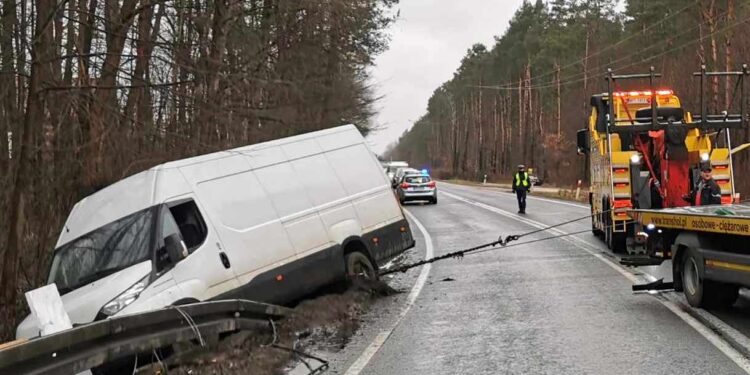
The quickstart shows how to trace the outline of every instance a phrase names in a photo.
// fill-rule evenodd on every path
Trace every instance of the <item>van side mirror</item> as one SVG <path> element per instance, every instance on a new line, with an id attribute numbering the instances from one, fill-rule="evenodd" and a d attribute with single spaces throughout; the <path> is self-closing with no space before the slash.
<path id="1" fill-rule="evenodd" d="M 589 140 L 589 129 L 582 129 L 577 132 L 577 151 L 579 155 L 588 154 L 590 149 Z"/>
<path id="2" fill-rule="evenodd" d="M 187 256 L 188 252 L 186 247 L 179 234 L 175 233 L 168 236 L 164 239 L 165 247 L 167 251 L 168 256 L 172 264 L 176 264 Z"/>

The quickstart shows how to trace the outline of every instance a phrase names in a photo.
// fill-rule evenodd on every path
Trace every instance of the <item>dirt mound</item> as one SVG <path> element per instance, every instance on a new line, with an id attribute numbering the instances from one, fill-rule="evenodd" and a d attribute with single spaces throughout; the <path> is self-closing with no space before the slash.
<path id="1" fill-rule="evenodd" d="M 205 374 L 209 375 L 252 374 L 282 374 L 297 360 L 308 362 L 310 368 L 318 368 L 325 363 L 305 355 L 309 352 L 320 351 L 326 352 L 337 351 L 343 348 L 359 327 L 360 318 L 366 311 L 373 299 L 399 293 L 383 282 L 362 280 L 350 283 L 342 293 L 325 294 L 299 303 L 291 315 L 279 321 L 269 323 L 271 332 L 243 331 L 229 335 L 205 348 L 192 346 L 177 348 L 178 353 L 163 364 L 155 364 L 138 370 L 138 374 L 162 374 L 161 366 L 168 366 L 171 374 Z"/>

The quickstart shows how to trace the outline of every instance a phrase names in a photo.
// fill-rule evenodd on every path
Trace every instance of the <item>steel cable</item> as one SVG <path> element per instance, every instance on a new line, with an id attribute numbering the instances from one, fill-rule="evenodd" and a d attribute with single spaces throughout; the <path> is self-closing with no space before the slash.
<path id="1" fill-rule="evenodd" d="M 551 229 L 594 217 L 600 214 L 592 214 L 549 226 L 516 235 L 500 236 L 497 240 L 469 248 L 451 252 L 445 254 L 398 267 L 379 273 L 379 277 L 399 272 L 405 272 L 410 269 L 439 261 L 445 259 L 455 258 L 459 259 L 470 253 L 476 254 L 494 250 L 503 249 L 538 242 L 556 239 L 564 237 L 586 233 L 591 231 L 591 229 L 552 236 L 509 245 L 508 244 L 521 238 Z M 631 220 L 625 223 L 628 224 L 636 222 Z M 604 229 L 608 229 L 612 226 L 605 226 Z M 604 213 L 609 212 L 610 210 L 601 212 Z"/>

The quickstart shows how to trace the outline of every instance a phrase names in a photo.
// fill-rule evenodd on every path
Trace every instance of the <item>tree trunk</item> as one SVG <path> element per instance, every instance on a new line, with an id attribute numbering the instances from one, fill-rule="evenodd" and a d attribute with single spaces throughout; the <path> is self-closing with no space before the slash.
<path id="1" fill-rule="evenodd" d="M 732 29 L 728 29 L 725 35 L 725 71 L 732 71 L 732 51 L 731 44 L 733 35 Z M 731 111 L 732 97 L 731 99 L 732 85 L 732 77 L 728 76 L 725 79 L 724 106 L 726 111 Z M 734 0 L 727 0 L 726 24 L 731 25 L 734 20 Z"/>
<path id="2" fill-rule="evenodd" d="M 556 94 L 557 110 L 556 117 L 557 129 L 557 133 L 558 139 L 561 135 L 561 96 L 560 73 L 560 66 L 556 61 L 555 65 L 556 73 Z"/>
<path id="3" fill-rule="evenodd" d="M 715 0 L 710 0 L 708 7 L 708 9 L 704 10 L 703 15 L 709 29 L 710 40 L 710 55 L 711 59 L 710 70 L 718 70 L 718 50 L 716 38 L 717 25 Z M 719 108 L 719 76 L 712 76 L 711 81 L 712 107 L 710 112 L 718 112 Z"/>
<path id="4" fill-rule="evenodd" d="M 518 107 L 519 111 L 518 128 L 518 141 L 516 145 L 518 146 L 519 150 L 512 149 L 515 155 L 520 155 L 515 161 L 522 161 L 524 157 L 522 150 L 523 150 L 524 140 L 523 135 L 524 113 L 524 103 L 522 87 L 522 76 L 519 76 L 518 91 L 518 95 L 519 103 Z"/>
<path id="5" fill-rule="evenodd" d="M 149 94 L 151 90 L 147 85 L 146 75 L 150 62 L 150 56 L 152 52 L 152 33 L 151 29 L 153 12 L 153 7 L 148 7 L 138 15 L 137 22 L 137 33 L 138 37 L 135 42 L 136 58 L 136 64 L 133 71 L 132 80 L 134 87 L 130 89 L 124 112 L 122 128 L 134 142 L 130 142 L 131 147 L 135 146 L 135 152 L 145 143 L 146 123 L 154 115 L 145 112 L 143 102 L 150 101 Z M 163 5 L 160 9 L 164 9 Z"/>
<path id="6" fill-rule="evenodd" d="M 37 0 L 34 40 L 30 50 L 31 66 L 28 95 L 24 120 L 20 132 L 18 147 L 18 160 L 13 166 L 10 176 L 10 211 L 7 218 L 8 230 L 5 240 L 5 253 L 0 256 L 0 286 L 0 320 L 5 326 L 4 331 L 0 333 L 4 338 L 13 327 L 16 321 L 15 314 L 18 290 L 18 273 L 20 250 L 23 245 L 23 235 L 26 225 L 26 197 L 30 175 L 27 171 L 32 169 L 31 150 L 34 134 L 34 127 L 41 127 L 45 124 L 44 114 L 46 109 L 44 88 L 50 81 L 52 61 L 50 57 L 55 54 L 53 43 L 53 28 L 46 23 L 55 7 L 55 0 Z"/>
<path id="7" fill-rule="evenodd" d="M 13 139 L 17 139 L 17 135 L 13 134 L 14 126 L 17 122 L 18 117 L 17 106 L 17 88 L 16 83 L 17 75 L 10 72 L 17 72 L 17 68 L 14 66 L 15 60 L 13 44 L 13 39 L 17 22 L 17 9 L 15 0 L 3 0 L 2 9 L 2 19 L 0 19 L 0 51 L 2 51 L 2 56 L 0 56 L 0 71 L 7 72 L 0 75 L 0 132 L 0 174 L 5 176 L 10 172 L 11 156 L 12 158 L 10 147 Z"/>
<path id="8" fill-rule="evenodd" d="M 89 119 L 89 133 L 88 140 L 91 144 L 86 161 L 86 167 L 84 173 L 84 185 L 88 187 L 95 187 L 106 183 L 113 171 L 107 171 L 105 163 L 105 155 L 107 135 L 114 129 L 105 129 L 105 124 L 113 124 L 111 120 L 119 118 L 120 112 L 112 113 L 113 108 L 119 108 L 115 103 L 115 85 L 126 37 L 129 29 L 135 18 L 134 12 L 137 0 L 123 0 L 122 6 L 117 10 L 110 8 L 108 18 L 105 22 L 106 28 L 111 31 L 107 36 L 107 54 L 102 65 L 102 73 L 96 84 L 98 88 L 94 90 Z"/>
<path id="9" fill-rule="evenodd" d="M 588 96 L 588 62 L 590 39 L 590 27 L 586 27 L 586 31 L 585 48 L 583 64 L 583 93 L 584 97 Z M 584 99 L 583 106 L 583 115 L 586 116 L 589 110 L 589 103 Z"/>

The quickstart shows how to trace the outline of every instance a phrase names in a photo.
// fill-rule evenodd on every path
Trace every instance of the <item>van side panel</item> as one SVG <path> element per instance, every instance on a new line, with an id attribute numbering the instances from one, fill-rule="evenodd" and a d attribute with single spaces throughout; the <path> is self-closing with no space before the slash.
<path id="1" fill-rule="evenodd" d="M 397 207 L 390 187 L 384 181 L 377 165 L 373 163 L 370 153 L 362 143 L 352 146 L 327 152 L 326 156 L 329 161 L 339 180 L 345 188 L 348 195 L 353 197 L 353 205 L 357 213 L 363 232 L 368 232 L 399 218 L 400 212 Z"/>
<path id="2" fill-rule="evenodd" d="M 256 175 L 276 210 L 284 227 L 297 254 L 302 254 L 308 251 L 322 249 L 330 244 L 325 228 L 304 187 L 289 163 L 281 163 L 276 165 L 255 170 Z"/>
<path id="3" fill-rule="evenodd" d="M 334 135 L 316 137 L 316 139 L 321 148 L 325 152 L 357 144 L 363 144 L 364 140 L 359 131 L 353 125 L 346 130 L 339 132 Z"/>
<path id="4" fill-rule="evenodd" d="M 351 203 L 348 195 L 325 156 L 321 154 L 291 161 L 295 172 L 316 207 L 330 242 L 340 244 L 342 239 L 330 230 L 338 224 L 344 222 L 356 223 L 350 227 L 356 229 L 357 233 L 351 233 L 347 235 L 361 234 L 361 226 L 355 210 Z M 307 252 L 299 255 L 306 256 Z"/>
<path id="5" fill-rule="evenodd" d="M 291 164 L 298 179 L 302 183 L 313 202 L 317 207 L 333 204 L 338 201 L 344 200 L 347 196 L 346 192 L 339 182 L 338 178 L 323 154 L 318 154 L 307 158 L 292 160 Z"/>
<path id="6" fill-rule="evenodd" d="M 295 252 L 272 204 L 257 178 L 242 155 L 220 160 L 218 164 L 224 165 L 223 169 L 234 173 L 203 181 L 197 183 L 196 193 L 202 201 L 220 236 L 231 265 L 241 284 L 247 283 L 253 277 L 253 272 L 294 257 Z M 202 169 L 211 169 L 220 168 L 215 161 L 202 164 Z"/>

